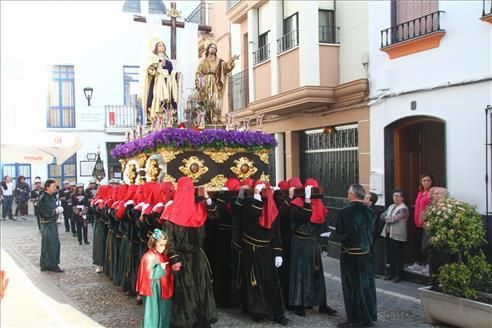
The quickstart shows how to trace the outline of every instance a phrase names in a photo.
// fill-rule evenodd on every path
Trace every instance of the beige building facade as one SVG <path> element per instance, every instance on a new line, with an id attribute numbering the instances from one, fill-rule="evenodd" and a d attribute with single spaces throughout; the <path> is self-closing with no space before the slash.
<path id="1" fill-rule="evenodd" d="M 327 190 L 327 194 L 336 198 L 344 197 L 349 184 L 358 182 L 368 188 L 370 162 L 367 63 L 368 40 L 367 35 L 367 5 L 363 2 L 359 3 L 328 1 L 215 1 L 211 4 L 209 21 L 212 28 L 212 37 L 217 40 L 219 57 L 226 59 L 235 54 L 241 55 L 228 81 L 223 107 L 243 127 L 248 124 L 253 131 L 262 117 L 262 131 L 274 134 L 279 143 L 272 160 L 272 183 L 293 177 L 316 177 Z"/>

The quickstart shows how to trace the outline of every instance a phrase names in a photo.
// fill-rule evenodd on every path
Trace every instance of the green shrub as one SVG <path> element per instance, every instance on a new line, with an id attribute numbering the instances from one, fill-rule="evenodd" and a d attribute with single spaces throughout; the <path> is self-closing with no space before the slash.
<path id="1" fill-rule="evenodd" d="M 425 228 L 433 247 L 446 250 L 457 257 L 457 262 L 444 265 L 439 270 L 437 277 L 439 287 L 443 292 L 451 295 L 473 299 L 477 298 L 477 291 L 492 292 L 492 267 L 487 261 L 481 248 L 485 243 L 485 231 L 482 219 L 476 208 L 469 204 L 452 199 L 443 199 L 436 204 L 428 207 L 425 214 Z"/>

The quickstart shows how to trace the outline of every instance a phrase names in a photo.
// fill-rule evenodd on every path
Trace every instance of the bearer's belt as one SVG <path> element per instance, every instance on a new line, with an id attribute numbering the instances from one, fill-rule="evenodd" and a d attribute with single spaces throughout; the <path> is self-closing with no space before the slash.
<path id="1" fill-rule="evenodd" d="M 368 251 L 363 251 L 362 248 L 347 248 L 342 246 L 341 253 L 344 253 L 350 255 L 366 255 L 370 252 Z"/>
<path id="2" fill-rule="evenodd" d="M 40 218 L 40 223 L 43 224 L 47 224 L 56 222 L 56 218 L 55 220 L 46 219 L 44 218 Z"/>
<path id="3" fill-rule="evenodd" d="M 292 233 L 292 237 L 293 236 L 300 239 L 314 239 L 316 238 L 315 235 L 314 235 L 300 231 L 293 231 Z"/>
<path id="4" fill-rule="evenodd" d="M 224 224 L 218 224 L 217 227 L 218 230 L 232 230 L 232 225 Z"/>
<path id="5" fill-rule="evenodd" d="M 271 240 L 262 240 L 256 239 L 244 233 L 242 235 L 242 241 L 250 245 L 258 247 L 265 247 L 270 246 Z"/>

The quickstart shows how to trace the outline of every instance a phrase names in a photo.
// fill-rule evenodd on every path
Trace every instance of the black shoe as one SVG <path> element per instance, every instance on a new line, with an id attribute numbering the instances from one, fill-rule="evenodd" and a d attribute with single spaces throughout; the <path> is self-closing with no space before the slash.
<path id="1" fill-rule="evenodd" d="M 305 313 L 304 306 L 302 305 L 298 306 L 295 306 L 295 310 L 294 311 L 296 315 L 303 317 L 305 317 Z"/>
<path id="2" fill-rule="evenodd" d="M 253 315 L 251 315 L 252 320 L 259 323 L 260 322 L 261 322 L 265 319 L 261 316 Z"/>
<path id="3" fill-rule="evenodd" d="M 52 269 L 51 271 L 53 272 L 60 273 L 64 272 L 63 268 L 62 270 L 58 265 L 57 267 Z"/>
<path id="4" fill-rule="evenodd" d="M 327 305 L 324 306 L 320 306 L 319 309 L 319 313 L 331 315 L 336 315 L 337 312 L 338 311 L 332 308 Z"/>
<path id="5" fill-rule="evenodd" d="M 25 221 L 26 221 L 26 218 L 22 216 L 21 215 L 21 219 Z"/>
<path id="6" fill-rule="evenodd" d="M 286 326 L 288 325 L 288 319 L 283 315 L 281 316 L 277 316 L 273 318 L 273 321 L 281 325 Z"/>
<path id="7" fill-rule="evenodd" d="M 82 245 L 82 242 L 79 242 L 79 245 Z"/>
<path id="8" fill-rule="evenodd" d="M 143 299 L 139 298 L 141 299 L 137 299 L 136 302 L 137 305 L 142 305 L 143 303 Z"/>
<path id="9" fill-rule="evenodd" d="M 65 232 L 70 232 L 70 230 L 65 230 Z"/>
<path id="10" fill-rule="evenodd" d="M 398 283 L 401 282 L 401 278 L 398 276 L 396 276 L 393 280 L 394 283 Z"/>
<path id="11" fill-rule="evenodd" d="M 395 278 L 395 276 L 393 275 L 388 275 L 384 277 L 384 280 L 391 280 Z"/>
<path id="12" fill-rule="evenodd" d="M 84 241 L 84 245 L 85 244 L 89 245 L 91 243 L 87 241 Z"/>
<path id="13" fill-rule="evenodd" d="M 73 237 L 77 237 L 77 236 L 74 232 L 72 235 Z"/>

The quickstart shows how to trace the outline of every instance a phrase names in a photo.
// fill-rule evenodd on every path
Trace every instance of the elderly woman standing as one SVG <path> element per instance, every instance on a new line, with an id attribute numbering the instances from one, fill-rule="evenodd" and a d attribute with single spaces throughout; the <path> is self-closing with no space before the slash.
<path id="1" fill-rule="evenodd" d="M 387 260 L 390 267 L 389 274 L 383 279 L 388 280 L 392 280 L 396 283 L 400 282 L 403 272 L 405 246 L 407 239 L 407 221 L 409 214 L 408 209 L 404 202 L 405 196 L 405 192 L 401 189 L 395 189 L 393 192 L 393 204 L 389 206 L 387 210 L 380 217 L 385 223 L 381 236 L 386 237 L 386 248 Z"/>

